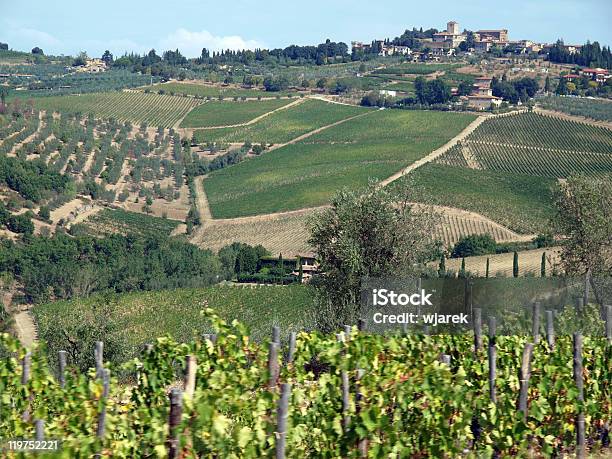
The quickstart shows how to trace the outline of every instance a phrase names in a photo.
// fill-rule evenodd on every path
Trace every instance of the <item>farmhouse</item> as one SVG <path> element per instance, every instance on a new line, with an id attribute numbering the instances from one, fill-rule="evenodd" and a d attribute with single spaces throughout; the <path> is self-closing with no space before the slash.
<path id="1" fill-rule="evenodd" d="M 378 56 L 384 56 L 401 55 L 408 56 L 411 54 L 411 50 L 409 47 L 405 46 L 387 45 L 383 45 L 383 46 Z"/>
<path id="2" fill-rule="evenodd" d="M 87 59 L 85 65 L 77 68 L 76 72 L 97 73 L 101 73 L 107 71 L 107 66 L 105 62 L 100 59 Z"/>
<path id="3" fill-rule="evenodd" d="M 487 110 L 491 108 L 498 107 L 502 104 L 502 98 L 491 95 L 481 95 L 477 94 L 467 96 L 468 100 L 468 106 L 475 109 L 480 110 Z"/>
<path id="4" fill-rule="evenodd" d="M 585 76 L 597 82 L 602 83 L 606 81 L 610 76 L 609 72 L 605 69 L 599 68 L 585 68 L 580 71 L 580 75 Z"/>
<path id="5" fill-rule="evenodd" d="M 479 30 L 474 33 L 475 37 L 477 41 L 490 41 L 494 43 L 504 43 L 504 44 L 508 42 L 508 29 L 496 29 L 494 30 Z"/>

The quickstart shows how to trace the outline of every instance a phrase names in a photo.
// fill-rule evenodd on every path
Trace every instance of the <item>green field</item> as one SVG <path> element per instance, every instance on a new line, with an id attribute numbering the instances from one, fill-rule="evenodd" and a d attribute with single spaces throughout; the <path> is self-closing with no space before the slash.
<path id="1" fill-rule="evenodd" d="M 120 209 L 104 209 L 96 214 L 88 218 L 85 223 L 88 232 L 97 236 L 112 234 L 116 233 L 125 234 L 137 234 L 145 236 L 169 236 L 172 232 L 180 223 L 179 221 L 147 215 L 140 213 L 127 211 Z"/>
<path id="2" fill-rule="evenodd" d="M 185 118 L 181 123 L 181 127 L 190 128 L 196 128 L 218 126 L 225 126 L 245 123 L 259 116 L 282 107 L 292 102 L 290 99 L 274 99 L 270 100 L 237 102 L 231 101 L 213 101 L 205 103 L 193 109 Z"/>
<path id="3" fill-rule="evenodd" d="M 367 109 L 360 107 L 335 104 L 317 100 L 307 100 L 298 105 L 271 115 L 251 125 L 235 128 L 228 128 L 209 130 L 197 130 L 194 134 L 198 142 L 216 141 L 225 143 L 250 141 L 254 143 L 282 143 L 287 142 L 299 136 L 316 129 L 361 113 L 366 113 Z"/>
<path id="4" fill-rule="evenodd" d="M 384 179 L 442 145 L 462 130 L 474 119 L 473 115 L 440 112 L 387 110 L 371 112 L 367 115 L 325 130 L 302 141 L 267 153 L 258 158 L 244 162 L 211 174 L 204 182 L 205 187 L 213 215 L 217 218 L 223 218 L 270 213 L 326 204 L 337 190 L 343 187 L 357 188 L 366 185 L 369 178 Z"/>
<path id="5" fill-rule="evenodd" d="M 414 83 L 410 81 L 399 81 L 401 82 L 396 82 L 388 84 L 384 86 L 383 85 L 383 89 L 390 90 L 398 91 L 399 92 L 414 93 Z"/>
<path id="6" fill-rule="evenodd" d="M 69 113 L 80 113 L 87 114 L 91 113 L 100 118 L 114 118 L 119 121 L 128 121 L 139 124 L 145 122 L 151 126 L 172 127 L 178 122 L 194 107 L 201 102 L 192 98 L 153 94 L 147 94 L 140 92 L 122 92 L 118 91 L 77 95 L 41 97 L 34 99 L 35 107 L 42 110 Z"/>
<path id="7" fill-rule="evenodd" d="M 608 100 L 571 97 L 549 96 L 536 100 L 545 109 L 560 111 L 571 115 L 582 116 L 602 121 L 612 121 L 612 101 Z"/>
<path id="8" fill-rule="evenodd" d="M 187 341 L 212 330 L 208 321 L 199 312 L 208 307 L 213 308 L 224 319 L 230 321 L 236 319 L 247 325 L 254 339 L 263 339 L 269 335 L 272 325 L 280 325 L 284 333 L 305 328 L 313 303 L 313 295 L 309 288 L 301 285 L 285 286 L 262 286 L 256 287 L 227 285 L 195 289 L 183 289 L 133 293 L 111 296 L 97 295 L 84 299 L 54 302 L 35 306 L 33 312 L 38 328 L 39 338 L 46 341 L 51 349 L 61 338 L 61 331 L 74 332 L 81 324 L 99 320 L 94 313 L 103 304 L 108 305 L 115 335 L 104 337 L 106 343 L 123 336 L 127 341 L 128 358 L 146 342 L 150 342 L 155 337 L 168 334 L 180 341 Z"/>
<path id="9" fill-rule="evenodd" d="M 401 64 L 376 70 L 373 72 L 374 74 L 389 75 L 403 75 L 407 74 L 414 75 L 424 75 L 431 74 L 437 71 L 446 71 L 460 66 L 460 64 L 430 64 L 408 63 Z"/>
<path id="10" fill-rule="evenodd" d="M 217 86 L 188 83 L 170 82 L 157 84 L 150 86 L 146 86 L 140 89 L 148 89 L 155 92 L 162 90 L 167 94 L 174 93 L 180 96 L 184 94 L 201 97 L 207 97 L 218 98 L 220 95 L 226 98 L 241 97 L 253 98 L 260 97 L 267 98 L 279 96 L 286 96 L 290 94 L 297 96 L 298 92 L 290 91 L 268 92 L 263 89 L 251 88 L 244 88 L 229 86 Z"/>
<path id="11" fill-rule="evenodd" d="M 422 193 L 421 200 L 433 204 L 454 207 L 479 213 L 519 233 L 533 234 L 544 230 L 553 214 L 551 189 L 557 181 L 550 178 L 516 174 L 505 174 L 492 171 L 478 170 L 435 164 L 428 164 L 409 174 Z"/>

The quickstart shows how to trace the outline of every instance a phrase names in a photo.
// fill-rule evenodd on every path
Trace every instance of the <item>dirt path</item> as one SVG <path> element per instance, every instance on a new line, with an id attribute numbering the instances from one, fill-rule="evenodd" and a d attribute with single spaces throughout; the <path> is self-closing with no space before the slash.
<path id="1" fill-rule="evenodd" d="M 481 123 L 489 117 L 486 115 L 481 115 L 469 125 L 461 132 L 441 147 L 435 150 L 429 154 L 413 163 L 402 170 L 394 174 L 381 182 L 380 183 L 381 186 L 386 186 L 391 183 L 420 167 L 438 158 L 448 150 L 459 142 L 463 140 L 473 132 Z"/>
<path id="2" fill-rule="evenodd" d="M 18 308 L 13 306 L 12 303 L 13 291 L 3 291 L 2 296 L 3 305 L 6 311 L 13 314 L 15 332 L 19 340 L 24 346 L 29 348 L 36 342 L 38 337 L 35 322 L 27 307 L 23 308 Z"/>
<path id="3" fill-rule="evenodd" d="M 330 103 L 341 105 L 350 106 L 354 107 L 355 105 L 356 104 L 351 104 L 349 103 L 336 100 L 328 96 L 320 95 L 312 95 L 307 98 L 312 99 L 324 101 Z"/>
<path id="4" fill-rule="evenodd" d="M 213 219 L 210 208 L 204 188 L 203 182 L 206 176 L 201 176 L 203 177 L 195 179 L 196 195 L 196 206 L 198 210 L 201 222 L 200 226 L 204 226 L 208 222 L 212 221 Z"/>
<path id="5" fill-rule="evenodd" d="M 248 122 L 230 125 L 212 126 L 200 128 L 197 129 L 204 130 L 212 130 L 228 128 L 232 128 L 248 126 L 253 124 L 275 113 L 298 105 L 304 102 L 306 99 L 298 99 L 283 106 L 270 111 L 256 117 L 248 121 Z"/>

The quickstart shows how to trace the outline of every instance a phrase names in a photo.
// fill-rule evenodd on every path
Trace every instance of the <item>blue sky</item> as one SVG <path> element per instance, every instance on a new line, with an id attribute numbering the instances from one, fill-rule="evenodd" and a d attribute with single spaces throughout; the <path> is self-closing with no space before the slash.
<path id="1" fill-rule="evenodd" d="M 582 43 L 589 39 L 612 45 L 612 0 L 514 0 L 503 2 L 491 0 L 435 0 L 431 2 L 404 0 L 369 1 L 333 0 L 315 0 L 292 2 L 287 0 L 173 1 L 108 0 L 98 1 L 76 0 L 0 0 L 0 41 L 7 42 L 12 49 L 27 50 L 39 45 L 47 54 L 74 54 L 83 49 L 93 56 L 99 55 L 108 48 L 117 56 L 128 50 L 143 52 L 153 48 L 159 51 L 178 48 L 189 57 L 197 56 L 203 46 L 212 49 L 231 48 L 284 47 L 290 44 L 316 44 L 328 38 L 348 43 L 352 40 L 368 41 L 374 38 L 394 37 L 414 26 L 444 28 L 448 20 L 458 20 L 462 29 L 508 28 L 510 39 L 527 38 L 543 42 L 551 42 L 562 37 L 566 43 Z"/>

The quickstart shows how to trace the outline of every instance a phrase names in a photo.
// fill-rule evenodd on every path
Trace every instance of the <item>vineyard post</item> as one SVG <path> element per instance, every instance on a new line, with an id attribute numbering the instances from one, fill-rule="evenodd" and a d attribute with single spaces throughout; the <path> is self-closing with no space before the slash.
<path id="1" fill-rule="evenodd" d="M 167 442 L 168 450 L 168 459 L 174 459 L 178 456 L 179 438 L 178 427 L 180 423 L 182 415 L 182 394 L 180 390 L 175 388 L 170 392 L 170 410 L 168 423 L 169 427 L 169 433 Z"/>
<path id="2" fill-rule="evenodd" d="M 100 378 L 102 376 L 103 362 L 103 342 L 98 340 L 95 344 L 94 354 L 95 358 L 96 374 L 96 378 Z"/>
<path id="3" fill-rule="evenodd" d="M 538 344 L 540 336 L 540 302 L 535 302 L 533 305 L 532 331 L 534 345 L 535 344 Z"/>
<path id="4" fill-rule="evenodd" d="M 347 341 L 349 340 L 352 332 L 352 327 L 349 325 L 344 325 L 344 333 Z"/>
<path id="5" fill-rule="evenodd" d="M 36 419 L 35 422 L 35 440 L 38 441 L 43 441 L 44 439 L 44 420 L 40 419 Z"/>
<path id="6" fill-rule="evenodd" d="M 365 331 L 366 326 L 366 322 L 365 319 L 361 318 L 359 318 L 358 321 L 358 331 L 362 332 Z"/>
<path id="7" fill-rule="evenodd" d="M 606 305 L 605 307 L 606 311 L 605 320 L 605 331 L 607 339 L 609 343 L 612 343 L 612 305 Z"/>
<path id="8" fill-rule="evenodd" d="M 591 272 L 590 267 L 585 275 L 584 284 L 583 301 L 584 305 L 587 305 L 589 301 L 590 291 Z"/>
<path id="9" fill-rule="evenodd" d="M 488 343 L 489 379 L 489 390 L 490 398 L 493 403 L 496 403 L 496 334 L 496 318 L 490 315 L 489 320 L 489 338 Z"/>
<path id="10" fill-rule="evenodd" d="M 474 328 L 474 352 L 477 353 L 481 349 L 482 345 L 482 313 L 481 308 L 474 308 L 473 312 L 474 322 L 473 324 Z"/>
<path id="11" fill-rule="evenodd" d="M 584 298 L 580 297 L 578 298 L 576 298 L 576 312 L 581 315 L 584 309 Z"/>
<path id="12" fill-rule="evenodd" d="M 356 384 L 356 394 L 355 398 L 356 412 L 358 415 L 360 412 L 363 399 L 363 394 L 361 390 L 360 382 L 365 374 L 365 370 L 361 369 L 357 369 Z M 368 454 L 368 438 L 364 438 L 358 441 L 358 450 L 361 458 L 365 458 Z"/>
<path id="13" fill-rule="evenodd" d="M 279 326 L 273 326 L 272 329 L 272 341 L 280 346 L 280 330 Z"/>
<path id="14" fill-rule="evenodd" d="M 343 414 L 342 419 L 342 424 L 344 432 L 347 433 L 350 422 L 349 409 L 350 409 L 349 398 L 349 378 L 348 371 L 343 370 L 341 374 L 342 382 L 342 410 Z"/>
<path id="15" fill-rule="evenodd" d="M 283 383 L 281 387 L 281 396 L 279 400 L 277 411 L 276 453 L 276 459 L 285 459 L 286 436 L 287 430 L 288 408 L 291 391 L 291 383 Z"/>
<path id="16" fill-rule="evenodd" d="M 293 362 L 296 348 L 297 334 L 296 332 L 291 332 L 290 334 L 289 347 L 288 360 L 287 358 L 288 363 L 292 363 Z"/>
<path id="17" fill-rule="evenodd" d="M 585 457 L 585 419 L 583 410 L 581 405 L 584 401 L 583 384 L 582 344 L 583 340 L 581 333 L 574 333 L 573 348 L 573 374 L 576 386 L 578 390 L 577 399 L 579 406 L 580 406 L 576 422 L 576 440 L 577 442 L 576 457 L 581 459 Z"/>
<path id="18" fill-rule="evenodd" d="M 440 357 L 440 362 L 449 367 L 450 367 L 451 361 L 451 356 L 447 354 L 441 354 Z"/>
<path id="19" fill-rule="evenodd" d="M 276 386 L 279 375 L 279 365 L 278 358 L 279 348 L 278 344 L 274 342 L 270 342 L 269 347 L 268 363 L 269 381 L 268 385 L 271 390 Z"/>
<path id="20" fill-rule="evenodd" d="M 98 416 L 98 420 L 97 431 L 96 433 L 98 438 L 103 438 L 105 433 L 106 409 L 106 405 L 109 394 L 110 374 L 110 369 L 103 369 L 101 375 L 103 384 L 102 403 L 102 407 L 100 412 Z"/>
<path id="21" fill-rule="evenodd" d="M 31 353 L 27 352 L 22 360 L 22 371 L 21 384 L 24 386 L 28 384 L 30 378 L 31 360 Z M 28 404 L 22 414 L 22 420 L 26 422 L 30 419 L 30 407 L 31 395 L 28 400 Z"/>
<path id="22" fill-rule="evenodd" d="M 526 419 L 528 408 L 528 391 L 530 375 L 530 367 L 533 348 L 533 343 L 526 343 L 523 352 L 519 378 L 520 384 L 520 388 L 518 404 L 518 410 L 522 412 L 524 419 Z"/>
<path id="23" fill-rule="evenodd" d="M 193 397 L 195 390 L 196 377 L 197 367 L 197 359 L 195 355 L 186 355 L 186 366 L 184 386 L 185 386 L 185 394 L 189 397 Z"/>
<path id="24" fill-rule="evenodd" d="M 555 342 L 554 324 L 553 317 L 553 310 L 546 310 L 546 335 L 548 344 L 552 350 L 554 348 Z"/>
<path id="25" fill-rule="evenodd" d="M 62 350 L 61 349 L 58 353 L 59 367 L 59 371 L 58 378 L 61 389 L 65 387 L 65 377 L 66 359 L 66 355 L 67 355 L 66 351 Z"/>

